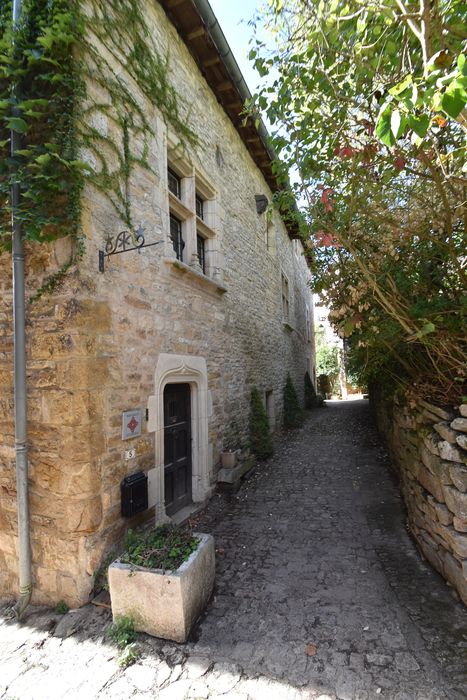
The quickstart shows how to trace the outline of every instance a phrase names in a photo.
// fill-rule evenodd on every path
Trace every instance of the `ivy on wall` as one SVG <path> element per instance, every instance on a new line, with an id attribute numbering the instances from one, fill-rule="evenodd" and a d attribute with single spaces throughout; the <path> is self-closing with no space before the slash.
<path id="1" fill-rule="evenodd" d="M 25 0 L 22 22 L 17 32 L 14 45 L 11 19 L 12 0 L 0 0 L 0 120 L 1 124 L 0 145 L 0 248 L 9 248 L 11 241 L 11 221 L 10 188 L 13 180 L 21 181 L 21 198 L 17 214 L 22 223 L 25 238 L 42 242 L 63 235 L 78 233 L 80 216 L 79 203 L 84 164 L 77 159 L 79 147 L 76 137 L 77 102 L 83 93 L 83 83 L 75 66 L 72 49 L 82 38 L 84 27 L 75 5 L 67 0 Z M 10 129 L 22 134 L 22 147 L 12 159 L 10 153 Z"/>
<path id="2" fill-rule="evenodd" d="M 21 199 L 18 213 L 25 239 L 43 242 L 70 235 L 79 240 L 81 220 L 81 194 L 87 181 L 104 194 L 128 228 L 133 229 L 131 200 L 129 189 L 131 175 L 136 164 L 154 173 L 156 166 L 148 157 L 150 140 L 155 136 L 151 115 L 147 110 L 148 102 L 158 109 L 164 120 L 178 135 L 183 144 L 196 144 L 196 137 L 187 124 L 187 108 L 170 82 L 169 55 L 161 55 L 140 4 L 129 0 L 24 0 L 21 24 L 14 35 L 12 28 L 12 0 L 0 0 L 0 251 L 11 248 L 11 217 L 10 194 L 11 183 L 16 180 L 21 183 Z M 22 146 L 12 159 L 10 152 L 10 129 L 22 134 Z M 78 244 L 74 254 L 82 250 Z"/>

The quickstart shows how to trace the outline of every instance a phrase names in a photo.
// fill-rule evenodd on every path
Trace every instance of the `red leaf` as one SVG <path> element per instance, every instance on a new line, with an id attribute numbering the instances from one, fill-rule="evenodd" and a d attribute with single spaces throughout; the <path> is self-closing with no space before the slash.
<path id="1" fill-rule="evenodd" d="M 351 146 L 348 145 L 340 149 L 339 156 L 342 158 L 348 158 L 352 157 L 354 153 L 354 148 L 353 150 Z"/>
<path id="2" fill-rule="evenodd" d="M 337 247 L 341 247 L 336 238 L 334 234 L 320 230 L 316 232 L 317 246 L 322 247 L 328 247 L 332 246 Z"/>
<path id="3" fill-rule="evenodd" d="M 401 156 L 397 156 L 394 161 L 394 166 L 397 168 L 395 169 L 402 170 L 405 166 L 405 161 Z"/>

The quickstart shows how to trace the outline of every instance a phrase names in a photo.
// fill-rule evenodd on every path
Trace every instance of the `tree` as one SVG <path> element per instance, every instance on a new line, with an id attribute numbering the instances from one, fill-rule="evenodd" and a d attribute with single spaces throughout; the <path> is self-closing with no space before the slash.
<path id="1" fill-rule="evenodd" d="M 317 396 L 316 390 L 311 378 L 309 372 L 307 371 L 304 376 L 304 387 L 305 409 L 310 409 L 318 406 L 322 406 L 323 404 L 322 398 Z"/>
<path id="2" fill-rule="evenodd" d="M 420 0 L 420 5 L 399 0 L 349 0 L 345 5 L 334 0 L 324 3 L 314 0 L 272 0 L 259 20 L 275 32 L 276 42 L 273 49 L 257 40 L 250 53 L 260 74 L 272 76 L 251 104 L 265 112 L 273 128 L 273 145 L 285 165 L 275 167 L 279 175 L 290 172 L 293 192 L 304 205 L 313 236 L 304 244 L 315 250 L 313 264 L 315 287 L 331 310 L 330 317 L 340 336 L 352 337 L 353 354 L 358 355 L 367 377 L 384 375 L 417 386 L 417 392 L 444 401 L 457 401 L 465 381 L 463 317 L 466 276 L 464 264 L 467 181 L 465 159 L 467 65 L 462 42 L 466 30 L 461 23 L 460 0 Z"/>
<path id="3" fill-rule="evenodd" d="M 300 427 L 303 422 L 303 412 L 299 401 L 298 396 L 290 376 L 290 374 L 287 374 L 286 382 L 284 388 L 283 394 L 284 406 L 284 415 L 283 422 L 285 428 L 293 428 Z"/>

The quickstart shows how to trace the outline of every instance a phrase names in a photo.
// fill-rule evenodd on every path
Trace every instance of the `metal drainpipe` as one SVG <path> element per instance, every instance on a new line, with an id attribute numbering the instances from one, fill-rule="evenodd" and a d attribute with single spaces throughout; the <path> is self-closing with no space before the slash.
<path id="1" fill-rule="evenodd" d="M 194 4 L 207 27 L 212 39 L 218 50 L 223 62 L 239 93 L 244 101 L 251 98 L 251 94 L 220 26 L 213 12 L 208 0 L 193 0 Z M 277 157 L 269 142 L 269 136 L 265 126 L 261 120 L 257 130 L 272 162 L 277 159 Z"/>
<path id="2" fill-rule="evenodd" d="M 25 349 L 25 301 L 24 256 L 21 225 L 16 214 L 20 200 L 20 182 L 14 182 L 11 189 L 13 245 L 13 292 L 14 308 L 13 312 L 14 328 L 14 379 L 16 474 L 18 521 L 19 598 L 14 609 L 19 620 L 30 602 L 32 591 L 30 543 L 30 528 L 28 494 L 27 422 L 26 360 Z M 15 32 L 21 16 L 22 0 L 13 0 L 13 27 Z M 11 130 L 11 152 L 12 158 L 21 146 L 20 134 Z M 14 106 L 12 116 L 19 116 L 19 110 Z M 13 97 L 17 96 L 15 86 L 13 86 Z"/>

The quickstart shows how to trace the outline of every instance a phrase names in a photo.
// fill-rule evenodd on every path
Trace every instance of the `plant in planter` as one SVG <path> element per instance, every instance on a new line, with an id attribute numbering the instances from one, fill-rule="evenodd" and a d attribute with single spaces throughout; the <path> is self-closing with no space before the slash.
<path id="1" fill-rule="evenodd" d="M 185 642 L 194 623 L 208 602 L 214 585 L 215 567 L 214 541 L 211 535 L 190 532 L 170 525 L 164 525 L 150 531 L 137 533 L 129 531 L 124 554 L 109 566 L 108 575 L 113 620 L 127 616 L 133 620 L 135 630 L 178 642 Z"/>

